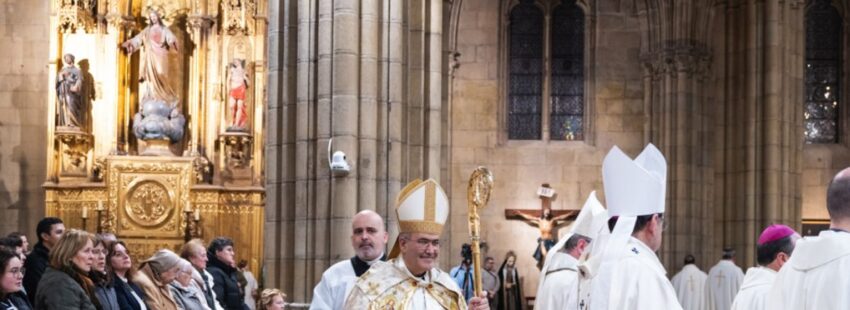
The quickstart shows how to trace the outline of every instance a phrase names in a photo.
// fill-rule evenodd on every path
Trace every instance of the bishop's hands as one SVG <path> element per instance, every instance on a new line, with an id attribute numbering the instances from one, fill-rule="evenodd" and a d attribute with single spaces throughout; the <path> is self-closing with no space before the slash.
<path id="1" fill-rule="evenodd" d="M 482 292 L 478 297 L 474 297 L 469 300 L 468 305 L 468 309 L 471 310 L 490 310 L 489 305 L 487 297 L 487 293 L 486 291 L 482 291 Z"/>

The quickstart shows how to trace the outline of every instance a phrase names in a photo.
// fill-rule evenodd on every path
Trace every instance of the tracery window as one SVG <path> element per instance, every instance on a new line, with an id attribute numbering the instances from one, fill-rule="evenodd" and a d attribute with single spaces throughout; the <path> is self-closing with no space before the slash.
<path id="1" fill-rule="evenodd" d="M 814 0 L 809 3 L 805 16 L 805 33 L 806 37 L 805 56 L 805 73 L 804 106 L 805 142 L 810 143 L 838 143 L 838 126 L 839 122 L 841 68 L 842 64 L 843 22 L 836 8 L 827 0 Z"/>
<path id="2" fill-rule="evenodd" d="M 585 81 L 584 64 L 585 18 L 583 10 L 572 0 L 554 1 L 548 9 L 537 5 L 531 0 L 523 0 L 511 9 L 509 19 L 507 120 L 508 138 L 512 140 L 539 140 L 544 139 L 542 132 L 544 125 L 548 124 L 548 140 L 580 140 L 584 138 Z M 549 32 L 549 38 L 544 37 Z M 548 50 L 548 57 L 544 52 Z"/>

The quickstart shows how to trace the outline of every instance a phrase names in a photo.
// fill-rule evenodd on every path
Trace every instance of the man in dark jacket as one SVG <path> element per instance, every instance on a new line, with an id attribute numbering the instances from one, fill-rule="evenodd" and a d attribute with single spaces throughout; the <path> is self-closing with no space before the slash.
<path id="1" fill-rule="evenodd" d="M 34 303 L 37 290 L 38 284 L 49 263 L 49 251 L 54 247 L 65 232 L 65 227 L 61 219 L 53 217 L 46 217 L 37 223 L 37 235 L 39 240 L 27 258 L 24 265 L 26 270 L 23 280 L 23 286 L 26 293 L 32 303 Z"/>
<path id="2" fill-rule="evenodd" d="M 217 300 L 221 306 L 228 310 L 248 310 L 249 308 L 245 305 L 242 291 L 237 281 L 237 275 L 238 271 L 235 267 L 235 253 L 233 247 L 233 241 L 226 237 L 218 237 L 211 241 L 208 247 L 207 252 L 209 259 L 207 266 L 207 271 L 212 274 L 214 283 L 213 288 L 215 292 Z"/>

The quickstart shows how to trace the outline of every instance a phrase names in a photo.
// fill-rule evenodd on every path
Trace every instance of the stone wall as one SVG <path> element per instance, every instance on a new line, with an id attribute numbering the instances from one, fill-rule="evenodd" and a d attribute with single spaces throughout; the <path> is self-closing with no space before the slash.
<path id="1" fill-rule="evenodd" d="M 466 0 L 462 3 L 457 32 L 457 48 L 459 65 L 454 74 L 452 89 L 450 153 L 452 205 L 451 247 L 442 249 L 441 255 L 451 255 L 452 264 L 458 264 L 460 244 L 468 241 L 468 231 L 465 219 L 467 181 L 472 170 L 479 165 L 487 166 L 494 175 L 496 185 L 489 205 L 482 213 L 482 237 L 489 243 L 489 252 L 500 265 L 508 250 L 516 251 L 525 296 L 534 296 L 537 286 L 538 271 L 533 255 L 539 233 L 537 228 L 519 221 L 505 219 L 505 209 L 535 209 L 541 206 L 535 190 L 543 183 L 549 183 L 558 195 L 552 205 L 553 209 L 579 209 L 592 191 L 597 191 L 602 200 L 601 160 L 613 145 L 617 145 L 633 157 L 644 147 L 644 122 L 643 84 L 640 61 L 640 28 L 634 8 L 625 3 L 619 6 L 610 1 L 600 1 L 595 13 L 587 18 L 588 42 L 595 42 L 594 48 L 586 49 L 587 80 L 586 97 L 587 122 L 591 125 L 584 130 L 594 133 L 585 141 L 520 141 L 505 139 L 506 126 L 503 121 L 506 104 L 500 86 L 506 75 L 500 62 L 506 55 L 504 32 L 509 4 L 488 0 Z M 560 234 L 566 232 L 568 227 L 561 227 Z"/>
<path id="2" fill-rule="evenodd" d="M 0 219 L 0 235 L 17 230 L 28 233 L 31 240 L 35 239 L 34 232 L 35 224 L 44 212 L 44 192 L 41 186 L 45 179 L 46 168 L 47 122 L 47 92 L 51 91 L 47 79 L 49 35 L 49 1 L 32 1 L 0 0 L 0 40 L 4 43 L 0 50 Z"/>

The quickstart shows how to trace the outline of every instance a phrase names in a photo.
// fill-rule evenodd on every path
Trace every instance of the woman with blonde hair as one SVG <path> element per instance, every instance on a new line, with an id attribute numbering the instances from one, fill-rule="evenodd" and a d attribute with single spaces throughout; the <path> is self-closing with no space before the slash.
<path id="1" fill-rule="evenodd" d="M 264 289 L 260 295 L 260 301 L 258 310 L 281 310 L 285 308 L 285 299 L 286 295 L 277 289 Z"/>
<path id="2" fill-rule="evenodd" d="M 95 310 L 99 308 L 99 304 L 95 294 L 95 285 L 88 275 L 92 268 L 94 258 L 92 252 L 93 244 L 92 235 L 82 230 L 72 229 L 65 232 L 54 248 L 51 249 L 49 256 L 49 264 L 39 283 L 35 299 L 35 309 L 49 310 L 54 309 L 70 309 Z"/>
<path id="3" fill-rule="evenodd" d="M 179 263 L 181 258 L 171 251 L 166 249 L 158 251 L 152 256 L 143 262 L 138 270 L 133 277 L 132 281 L 140 287 L 144 293 L 145 297 L 145 302 L 150 309 L 165 310 L 178 310 L 178 306 L 172 295 L 168 285 L 175 280 L 179 272 Z"/>

